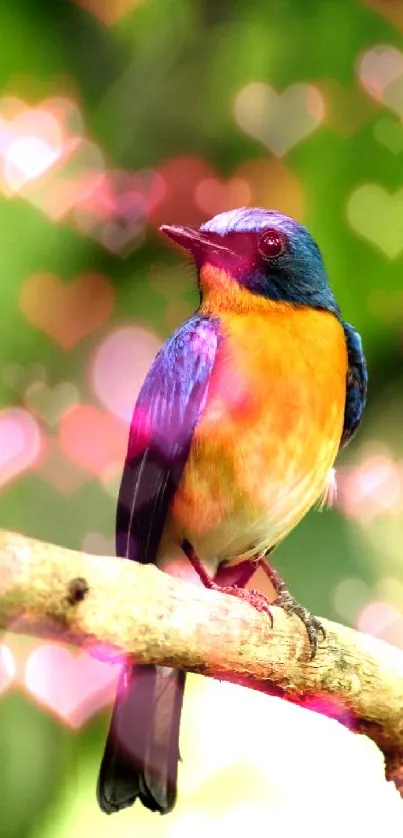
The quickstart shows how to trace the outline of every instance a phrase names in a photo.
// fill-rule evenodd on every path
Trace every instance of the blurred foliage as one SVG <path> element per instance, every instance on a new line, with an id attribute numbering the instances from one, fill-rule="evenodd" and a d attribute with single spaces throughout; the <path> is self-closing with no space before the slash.
<path id="1" fill-rule="evenodd" d="M 401 178 L 403 104 L 390 106 L 387 84 L 374 59 L 365 83 L 362 57 L 381 44 L 402 51 L 403 16 L 391 11 L 391 3 L 342 0 L 238 0 L 176 0 L 108 1 L 40 0 L 0 5 L 2 42 L 0 115 L 7 97 L 16 97 L 32 109 L 51 97 L 63 97 L 79 105 L 85 137 L 102 152 L 105 171 L 166 173 L 166 196 L 137 237 L 132 234 L 130 212 L 112 219 L 112 232 L 127 234 L 129 246 L 106 246 L 92 229 L 87 233 L 68 212 L 55 220 L 45 209 L 45 199 L 26 188 L 14 189 L 1 188 L 2 271 L 0 301 L 2 315 L 0 405 L 31 409 L 27 396 L 31 381 L 15 383 L 19 365 L 41 364 L 51 388 L 66 380 L 76 386 L 81 402 L 101 407 L 91 384 L 90 365 L 101 339 L 112 329 L 135 323 L 164 339 L 197 302 L 192 273 L 157 235 L 158 223 L 182 220 L 198 223 L 238 188 L 230 180 L 247 178 L 253 202 L 271 205 L 272 197 L 301 205 L 301 217 L 322 247 L 333 286 L 345 317 L 361 331 L 370 369 L 369 405 L 362 432 L 339 462 L 347 470 L 374 449 L 398 463 L 402 457 L 402 271 L 403 233 L 401 199 L 383 197 L 360 204 L 360 216 L 352 223 L 351 195 L 364 185 L 377 184 L 393 197 L 403 185 Z M 99 824 L 110 835 L 110 820 L 99 821 L 93 790 L 107 718 L 73 733 L 22 695 L 18 687 L 4 695 L 0 703 L 1 799 L 0 838 L 76 835 L 74 817 L 64 819 L 64 800 L 79 799 L 82 835 Z M 312 610 L 335 619 L 354 619 L 354 604 L 342 614 L 335 604 L 335 588 L 347 579 L 359 577 L 375 600 L 385 577 L 395 579 L 402 609 L 403 572 L 397 557 L 402 535 L 395 506 L 388 504 L 371 519 L 357 520 L 340 510 L 310 513 L 276 553 L 276 562 L 295 593 Z M 61 491 L 36 468 L 5 482 L 1 491 L 0 526 L 78 549 L 89 532 L 112 537 L 118 474 L 88 476 L 75 490 Z M 53 274 L 66 284 L 83 274 L 106 276 L 114 296 L 114 311 L 109 320 L 66 349 L 27 315 L 21 301 L 28 278 L 40 273 Z M 279 167 L 269 144 L 241 129 L 235 118 L 234 104 L 240 91 L 256 81 L 281 91 L 296 83 L 314 86 L 322 95 L 326 112 L 317 128 L 287 150 Z M 186 192 L 196 194 L 195 165 L 210 184 L 210 212 L 193 198 L 184 206 Z M 128 835 L 146 816 L 137 810 L 122 815 Z M 58 440 L 57 423 L 39 422 L 44 439 Z M 403 86 L 400 61 L 394 52 L 392 82 Z M 391 642 L 401 642 L 403 634 L 397 627 Z M 18 657 L 19 641 L 8 638 Z M 0 163 L 4 166 L 4 147 L 0 145 Z"/>

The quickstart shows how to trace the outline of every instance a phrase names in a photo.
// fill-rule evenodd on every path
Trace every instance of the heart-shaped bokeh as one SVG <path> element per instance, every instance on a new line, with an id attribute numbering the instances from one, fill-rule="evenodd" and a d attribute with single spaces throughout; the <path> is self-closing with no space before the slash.
<path id="1" fill-rule="evenodd" d="M 198 182 L 195 191 L 195 199 L 204 212 L 212 216 L 221 212 L 251 204 L 251 191 L 247 181 L 235 176 L 224 182 L 214 178 L 207 178 Z"/>
<path id="2" fill-rule="evenodd" d="M 277 156 L 284 155 L 299 143 L 308 137 L 319 127 L 325 116 L 325 103 L 319 89 L 311 85 L 300 83 L 294 85 L 279 93 L 264 82 L 253 82 L 241 89 L 236 96 L 234 107 L 234 114 L 237 124 L 248 134 L 261 142 Z"/>
<path id="3" fill-rule="evenodd" d="M 108 319 L 112 313 L 114 304 L 113 288 L 103 275 L 94 273 L 81 275 L 66 284 L 58 276 L 46 273 L 39 273 L 31 276 L 25 281 L 20 294 L 20 304 L 23 314 L 31 323 L 50 337 L 64 349 L 70 349 Z"/>
<path id="4" fill-rule="evenodd" d="M 366 527 L 372 519 L 388 514 L 399 515 L 403 513 L 403 466 L 390 456 L 383 453 L 374 452 L 363 459 L 350 468 L 341 468 L 338 472 L 338 488 L 337 505 L 345 514 L 355 518 Z"/>
<path id="5" fill-rule="evenodd" d="M 98 146 L 82 137 L 74 146 L 70 154 L 66 156 L 43 177 L 29 182 L 22 192 L 23 198 L 47 216 L 53 222 L 58 222 L 67 216 L 73 223 L 75 209 L 85 200 L 88 192 L 92 191 L 94 180 L 102 176 L 105 169 L 105 161 L 103 153 Z"/>
<path id="6" fill-rule="evenodd" d="M 365 184 L 356 188 L 350 196 L 347 206 L 347 216 L 352 229 L 376 247 L 390 259 L 396 259 L 403 251 L 403 187 L 393 193 L 389 192 L 379 184 Z"/>
<path id="7" fill-rule="evenodd" d="M 216 178 L 217 174 L 211 165 L 201 158 L 189 156 L 184 156 L 171 159 L 157 170 L 164 184 L 164 194 L 159 203 L 150 208 L 150 218 L 152 225 L 157 227 L 165 223 L 198 225 L 205 220 L 206 214 L 196 200 L 196 188 L 202 181 Z"/>
<path id="8" fill-rule="evenodd" d="M 9 388 L 21 396 L 25 396 L 27 389 L 32 385 L 45 382 L 46 378 L 46 369 L 44 365 L 37 363 L 31 363 L 24 366 L 15 361 L 4 365 L 2 372 L 2 378 Z"/>
<path id="9" fill-rule="evenodd" d="M 266 157 L 246 162 L 237 167 L 227 181 L 223 181 L 218 178 L 212 167 L 203 161 L 195 158 L 185 158 L 172 161 L 163 169 L 159 170 L 165 180 L 166 188 L 164 200 L 149 213 L 153 224 L 169 223 L 198 225 L 208 217 L 224 210 L 244 205 L 250 205 L 272 207 L 298 218 L 303 216 L 303 198 L 302 187 L 296 175 L 280 159 L 270 159 Z"/>
<path id="10" fill-rule="evenodd" d="M 161 345 L 161 341 L 156 334 L 141 327 L 126 326 L 116 330 L 107 336 L 97 348 L 93 357 L 90 370 L 91 386 L 101 403 L 112 413 L 123 421 L 129 424 L 131 420 L 135 403 L 140 389 L 148 371 Z"/>
<path id="11" fill-rule="evenodd" d="M 80 727 L 110 701 L 114 695 L 121 666 L 117 664 L 112 665 L 94 658 L 84 651 L 74 652 L 56 643 L 44 643 L 31 652 L 25 664 L 24 683 L 29 693 L 41 704 L 73 728 Z"/>
<path id="12" fill-rule="evenodd" d="M 79 111 L 72 101 L 60 97 L 45 100 L 33 107 L 16 97 L 3 97 L 0 101 L 0 188 L 8 195 L 21 192 L 30 183 L 41 178 L 57 164 L 71 155 L 75 149 L 81 135 L 82 123 Z"/>
<path id="13" fill-rule="evenodd" d="M 360 631 L 377 637 L 394 646 L 398 646 L 403 648 L 403 615 L 401 611 L 389 602 L 378 600 L 373 600 L 366 605 L 362 610 L 358 618 L 356 628 Z"/>
<path id="14" fill-rule="evenodd" d="M 358 76 L 361 84 L 366 92 L 376 101 L 380 102 L 396 113 L 399 117 L 403 118 L 403 53 L 394 46 L 386 44 L 379 44 L 364 53 L 358 61 Z"/>
<path id="15" fill-rule="evenodd" d="M 74 462 L 103 481 L 107 481 L 110 475 L 116 472 L 120 472 L 126 455 L 127 443 L 127 426 L 110 414 L 101 412 L 91 405 L 78 405 L 69 410 L 62 419 L 59 426 L 59 442 L 61 451 Z"/>
<path id="16" fill-rule="evenodd" d="M 30 384 L 25 393 L 25 402 L 30 410 L 49 425 L 52 426 L 56 425 L 64 414 L 73 406 L 79 402 L 79 394 L 77 388 L 70 382 L 61 382 L 53 387 L 49 386 L 44 382 L 35 382 Z"/>
<path id="17" fill-rule="evenodd" d="M 46 451 L 44 455 L 34 467 L 38 475 L 51 486 L 65 496 L 70 497 L 92 478 L 87 469 L 75 462 L 60 449 L 59 443 L 57 438 L 48 437 L 46 443 Z"/>
<path id="18" fill-rule="evenodd" d="M 114 253 L 126 254 L 143 240 L 150 213 L 163 200 L 165 193 L 165 185 L 163 177 L 158 172 L 149 169 L 136 172 L 113 170 L 94 175 L 92 183 L 88 181 L 86 190 L 81 199 L 77 199 L 74 215 L 75 222 L 80 231 L 100 242 L 104 247 Z"/>
<path id="19" fill-rule="evenodd" d="M 43 439 L 38 425 L 34 417 L 27 411 L 21 408 L 11 407 L 0 410 L 0 488 L 6 485 L 14 478 L 20 475 L 35 464 L 43 453 Z"/>
<path id="20" fill-rule="evenodd" d="M 18 194 L 54 221 L 58 221 L 85 201 L 88 193 L 94 190 L 94 182 L 104 175 L 105 167 L 104 155 L 98 146 L 83 136 L 83 118 L 79 107 L 73 98 L 55 97 L 49 98 L 33 106 L 14 96 L 0 98 L 0 190 L 8 197 Z"/>

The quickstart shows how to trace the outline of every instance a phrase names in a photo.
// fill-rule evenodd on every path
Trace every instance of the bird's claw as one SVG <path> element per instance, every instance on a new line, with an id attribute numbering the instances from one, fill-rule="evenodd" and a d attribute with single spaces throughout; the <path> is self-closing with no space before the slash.
<path id="1" fill-rule="evenodd" d="M 310 660 L 314 659 L 316 655 L 320 638 L 320 634 L 323 641 L 326 637 L 325 629 L 319 619 L 312 615 L 310 611 L 298 603 L 294 597 L 287 590 L 281 590 L 273 604 L 274 605 L 283 609 L 286 614 L 297 616 L 301 620 L 305 627 L 307 632 L 311 650 Z"/>

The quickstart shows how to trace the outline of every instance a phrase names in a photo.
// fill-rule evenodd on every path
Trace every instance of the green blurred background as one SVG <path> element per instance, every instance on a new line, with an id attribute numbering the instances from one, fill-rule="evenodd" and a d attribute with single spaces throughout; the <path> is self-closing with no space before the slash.
<path id="1" fill-rule="evenodd" d="M 401 646 L 403 642 L 403 426 L 402 415 L 403 290 L 402 273 L 403 233 L 403 8 L 393 0 L 354 2 L 350 0 L 163 0 L 38 0 L 34 3 L 0 4 L 1 61 L 0 126 L 1 331 L 0 336 L 0 526 L 46 540 L 99 553 L 112 552 L 115 505 L 130 411 L 142 379 L 161 341 L 191 312 L 197 301 L 193 271 L 157 232 L 161 222 L 197 224 L 217 212 L 244 204 L 274 206 L 306 222 L 323 250 L 333 286 L 344 315 L 362 334 L 370 375 L 369 402 L 361 432 L 339 460 L 339 497 L 332 511 L 312 511 L 276 554 L 276 564 L 299 599 L 316 613 L 362 628 Z M 69 653 L 9 634 L 3 638 L 0 672 L 0 838 L 76 835 L 95 828 L 103 834 L 128 834 L 144 815 L 136 809 L 110 821 L 96 812 L 94 786 L 113 686 L 101 664 L 76 663 Z M 72 693 L 62 708 L 55 689 Z"/>

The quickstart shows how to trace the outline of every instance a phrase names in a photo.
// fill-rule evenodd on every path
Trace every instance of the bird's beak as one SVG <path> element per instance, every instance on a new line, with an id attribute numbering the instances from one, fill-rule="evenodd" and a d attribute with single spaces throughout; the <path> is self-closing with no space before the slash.
<path id="1" fill-rule="evenodd" d="M 215 234 L 200 231 L 190 227 L 175 225 L 164 225 L 160 227 L 160 231 L 166 235 L 182 247 L 190 251 L 195 258 L 198 258 L 209 253 L 214 253 L 218 255 L 220 252 L 229 254 L 230 250 L 218 241 L 220 237 Z"/>

